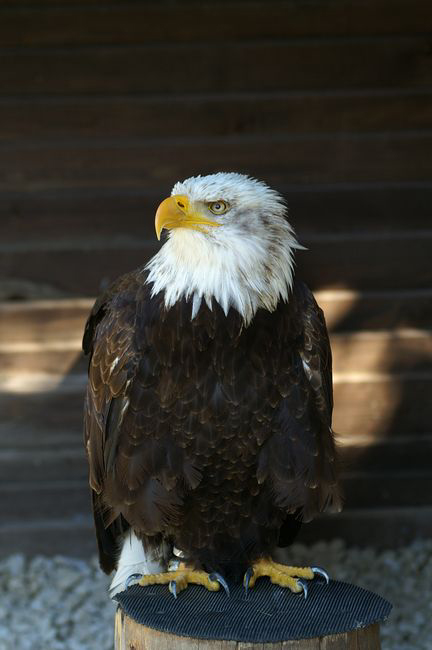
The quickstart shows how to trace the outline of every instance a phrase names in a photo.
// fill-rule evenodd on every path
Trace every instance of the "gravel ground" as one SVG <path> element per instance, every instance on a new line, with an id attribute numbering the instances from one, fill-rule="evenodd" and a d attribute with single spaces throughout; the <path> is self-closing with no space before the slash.
<path id="1" fill-rule="evenodd" d="M 112 650 L 113 626 L 115 606 L 109 599 L 106 592 L 108 580 L 99 570 L 95 558 L 88 562 L 74 558 L 62 557 L 47 558 L 38 556 L 28 560 L 21 555 L 13 555 L 0 561 L 0 650 L 96 650 Z M 392 602 L 394 609 L 388 622 L 382 626 L 382 650 L 432 650 L 432 540 L 420 541 L 402 549 L 378 552 L 371 549 L 347 548 L 339 539 L 329 543 L 318 543 L 311 547 L 296 545 L 292 547 L 292 564 L 318 564 L 326 568 L 333 578 L 351 582 L 377 592 Z"/>

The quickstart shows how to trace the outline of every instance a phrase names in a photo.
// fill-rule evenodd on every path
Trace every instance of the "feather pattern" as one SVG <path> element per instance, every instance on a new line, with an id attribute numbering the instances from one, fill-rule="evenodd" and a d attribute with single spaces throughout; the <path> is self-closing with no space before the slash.
<path id="1" fill-rule="evenodd" d="M 109 572 L 116 564 L 116 540 L 130 526 L 147 547 L 167 540 L 183 551 L 190 561 L 209 570 L 225 570 L 234 565 L 241 570 L 255 558 L 273 552 L 289 522 L 296 528 L 300 520 L 309 520 L 324 509 L 340 509 L 336 456 L 331 427 L 332 397 L 330 348 L 323 315 L 306 286 L 295 280 L 285 300 L 279 300 L 271 311 L 259 306 L 247 327 L 241 312 L 212 298 L 193 309 L 193 295 L 180 297 L 167 307 L 163 290 L 155 293 L 148 271 L 140 269 L 119 279 L 94 306 L 85 330 L 84 347 L 89 356 L 89 378 L 85 406 L 85 438 L 102 568 Z"/>

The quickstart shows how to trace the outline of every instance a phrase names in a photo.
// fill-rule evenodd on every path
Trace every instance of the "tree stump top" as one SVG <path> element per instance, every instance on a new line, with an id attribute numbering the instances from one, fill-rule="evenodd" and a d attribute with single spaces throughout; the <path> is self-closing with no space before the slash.
<path id="1" fill-rule="evenodd" d="M 367 627 L 387 619 L 391 610 L 391 604 L 376 594 L 347 583 L 332 581 L 327 585 L 316 580 L 310 583 L 308 597 L 306 601 L 301 595 L 293 594 L 288 590 L 272 584 L 267 580 L 261 580 L 246 594 L 242 585 L 232 587 L 229 598 L 222 589 L 218 592 L 209 592 L 199 586 L 190 586 L 174 600 L 166 585 L 156 585 L 142 588 L 136 585 L 116 596 L 122 610 L 129 618 L 143 626 L 174 635 L 198 639 L 231 641 L 255 644 L 275 643 L 291 640 L 308 639 L 340 634 Z"/>

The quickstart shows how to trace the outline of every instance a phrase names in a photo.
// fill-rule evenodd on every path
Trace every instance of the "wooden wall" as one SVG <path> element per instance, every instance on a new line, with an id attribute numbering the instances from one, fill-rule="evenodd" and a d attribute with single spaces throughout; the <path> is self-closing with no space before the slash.
<path id="1" fill-rule="evenodd" d="M 286 195 L 292 224 L 309 250 L 298 254 L 298 271 L 315 291 L 327 315 L 335 358 L 335 426 L 343 444 L 346 507 L 343 515 L 314 523 L 305 530 L 304 539 L 341 536 L 353 543 L 397 544 L 432 532 L 432 340 L 431 336 L 432 292 L 432 168 L 430 155 L 432 136 L 432 5 L 426 0 L 359 0 L 155 2 L 86 0 L 0 0 L 0 298 L 0 518 L 0 553 L 15 550 L 81 553 L 94 551 L 81 438 L 81 418 L 85 365 L 79 356 L 79 338 L 93 295 L 119 274 L 145 262 L 158 248 L 153 225 L 155 208 L 175 181 L 193 174 L 224 170 L 244 171 L 267 181 Z"/>

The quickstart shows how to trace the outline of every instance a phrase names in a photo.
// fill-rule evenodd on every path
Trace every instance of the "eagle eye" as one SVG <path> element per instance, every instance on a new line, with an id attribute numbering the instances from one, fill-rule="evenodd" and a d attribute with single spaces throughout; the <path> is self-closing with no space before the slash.
<path id="1" fill-rule="evenodd" d="M 225 201 L 219 200 L 218 201 L 212 202 L 208 204 L 209 210 L 213 213 L 217 215 L 223 214 L 224 213 L 228 210 L 229 206 Z"/>

